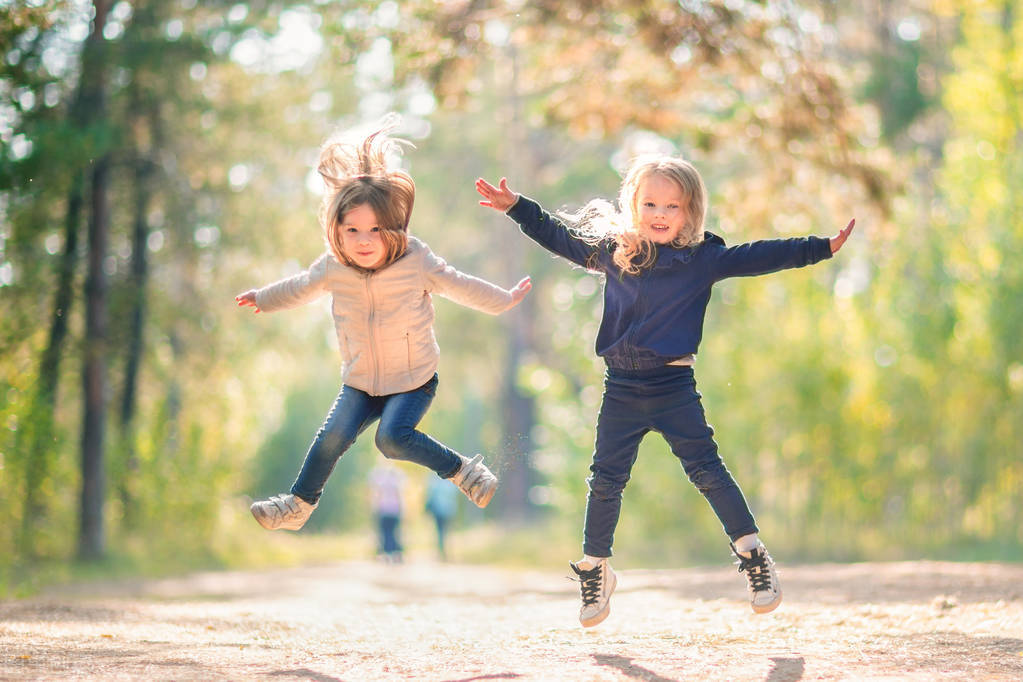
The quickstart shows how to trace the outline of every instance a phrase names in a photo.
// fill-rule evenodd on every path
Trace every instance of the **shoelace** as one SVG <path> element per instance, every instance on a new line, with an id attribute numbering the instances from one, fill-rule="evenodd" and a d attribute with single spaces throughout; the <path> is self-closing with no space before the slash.
<path id="1" fill-rule="evenodd" d="M 583 606 L 587 606 L 596 602 L 600 593 L 601 575 L 601 566 L 598 565 L 592 569 L 586 570 L 576 569 L 579 579 L 581 593 Z"/>
<path id="2" fill-rule="evenodd" d="M 738 573 L 746 572 L 750 584 L 754 592 L 766 591 L 771 589 L 771 584 L 767 553 L 758 549 L 751 552 L 751 557 L 747 559 L 738 554 Z"/>

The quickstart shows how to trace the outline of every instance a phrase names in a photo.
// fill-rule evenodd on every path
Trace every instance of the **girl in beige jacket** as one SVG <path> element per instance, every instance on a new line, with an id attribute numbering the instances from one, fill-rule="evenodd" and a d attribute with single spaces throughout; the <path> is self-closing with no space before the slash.
<path id="1" fill-rule="evenodd" d="M 328 141 L 321 150 L 318 169 L 327 187 L 320 215 L 328 248 L 305 272 L 235 297 L 239 305 L 270 312 L 304 304 L 331 293 L 334 324 L 344 364 L 343 385 L 325 421 L 315 436 L 291 492 L 253 503 L 250 511 L 265 529 L 301 529 L 317 504 L 325 484 L 338 459 L 370 424 L 379 420 L 374 443 L 386 457 L 416 462 L 451 480 L 479 507 L 486 507 L 497 488 L 497 479 L 477 455 L 471 460 L 416 429 L 436 393 L 439 350 L 433 330 L 434 313 L 430 294 L 436 293 L 464 305 L 496 315 L 519 303 L 532 286 L 527 276 L 510 291 L 457 270 L 435 255 L 425 243 L 407 234 L 415 192 L 414 181 L 405 171 L 387 169 L 386 156 L 398 150 L 397 142 L 386 134 L 398 124 L 393 115 L 364 140 L 353 142 L 344 138 Z"/>

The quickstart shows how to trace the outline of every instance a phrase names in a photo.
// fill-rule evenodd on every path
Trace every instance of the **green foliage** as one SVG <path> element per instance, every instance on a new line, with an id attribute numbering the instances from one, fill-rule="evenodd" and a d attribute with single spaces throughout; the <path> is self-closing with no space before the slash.
<path id="1" fill-rule="evenodd" d="M 306 186 L 319 142 L 335 127 L 357 124 L 389 109 L 405 110 L 416 147 L 404 161 L 419 185 L 412 230 L 457 268 L 508 286 L 529 273 L 535 287 L 520 309 L 492 318 L 436 298 L 441 384 L 422 429 L 462 452 L 482 451 L 508 479 L 525 465 L 516 445 L 534 442 L 529 498 L 540 510 L 539 527 L 504 528 L 499 510 L 464 510 L 461 522 L 484 549 L 501 546 L 526 556 L 577 550 L 603 367 L 592 351 L 601 308 L 599 279 L 551 258 L 495 212 L 478 207 L 472 180 L 508 176 L 512 187 L 557 210 L 617 193 L 616 160 L 652 139 L 681 151 L 701 169 L 712 195 L 708 228 L 731 242 L 834 232 L 854 213 L 859 227 L 839 257 L 806 270 L 722 283 L 715 288 L 696 372 L 722 455 L 751 502 L 766 541 L 779 556 L 830 559 L 933 557 L 1019 559 L 1023 542 L 1015 516 L 1023 504 L 1020 425 L 1023 421 L 1023 271 L 1013 256 L 1023 248 L 1020 49 L 1023 25 L 1014 3 L 983 3 L 943 14 L 943 5 L 913 4 L 918 40 L 896 39 L 900 16 L 868 17 L 861 8 L 830 5 L 818 28 L 808 15 L 762 12 L 760 3 L 324 3 L 309 7 L 296 3 L 122 3 L 103 50 L 112 67 L 106 120 L 82 126 L 75 113 L 81 44 L 66 37 L 87 20 L 76 3 L 59 3 L 0 7 L 0 107 L 0 516 L 0 591 L 27 586 L 25 575 L 69 576 L 77 524 L 82 272 L 71 271 L 76 293 L 52 410 L 37 393 L 74 182 L 100 151 L 112 154 L 110 408 L 120 404 L 132 332 L 127 321 L 140 294 L 133 276 L 132 228 L 140 210 L 148 232 L 145 320 L 135 420 L 124 426 L 111 408 L 107 460 L 111 563 L 93 568 L 215 565 L 301 556 L 322 531 L 358 533 L 368 519 L 364 478 L 375 459 L 371 428 L 339 463 L 308 531 L 292 538 L 255 532 L 244 499 L 287 490 L 338 388 L 340 368 L 326 301 L 272 316 L 236 310 L 232 296 L 305 268 L 324 248 L 315 218 L 317 198 Z M 627 492 L 615 549 L 622 566 L 727 560 L 721 528 L 659 436 L 647 437 Z M 515 387 L 534 401 L 536 422 L 530 434 L 501 432 L 511 340 L 531 339 L 514 367 Z M 325 40 L 305 64 L 253 60 L 294 20 Z M 149 203 L 137 201 L 141 166 L 154 172 Z M 68 68 L 51 72 L 46 49 L 64 50 Z M 838 39 L 846 64 L 827 59 L 829 41 Z"/>

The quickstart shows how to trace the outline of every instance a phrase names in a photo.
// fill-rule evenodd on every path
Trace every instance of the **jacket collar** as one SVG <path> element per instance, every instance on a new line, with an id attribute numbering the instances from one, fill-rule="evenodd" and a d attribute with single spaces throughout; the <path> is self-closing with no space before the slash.
<path id="1" fill-rule="evenodd" d="M 703 244 L 710 243 L 719 246 L 726 245 L 722 237 L 710 232 L 704 232 L 704 239 L 698 244 L 692 246 L 681 248 L 677 248 L 670 245 L 656 245 L 657 254 L 653 268 L 658 269 L 670 267 L 676 262 L 687 263 L 691 260 L 696 252 Z"/>

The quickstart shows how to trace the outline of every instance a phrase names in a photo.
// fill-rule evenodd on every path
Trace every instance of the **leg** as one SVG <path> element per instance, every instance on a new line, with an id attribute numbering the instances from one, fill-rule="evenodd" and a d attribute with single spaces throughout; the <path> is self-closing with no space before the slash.
<path id="1" fill-rule="evenodd" d="M 290 492 L 313 505 L 317 503 L 328 478 L 341 455 L 353 444 L 356 439 L 380 413 L 380 401 L 364 392 L 345 385 L 341 389 L 323 424 L 315 436 L 306 456 L 301 470 Z"/>
<path id="2" fill-rule="evenodd" d="M 398 538 L 398 528 L 400 521 L 400 517 L 392 514 L 381 514 L 380 519 L 382 534 L 382 552 L 387 555 L 393 555 L 401 552 L 401 547 Z"/>
<path id="3" fill-rule="evenodd" d="M 717 515 L 726 533 L 732 541 L 731 546 L 738 559 L 739 571 L 746 573 L 751 608 L 756 613 L 768 613 L 781 603 L 782 594 L 774 562 L 763 545 L 756 540 L 757 526 L 741 491 L 719 456 L 712 429 L 707 423 L 691 368 L 682 368 L 673 382 L 676 386 L 674 393 L 663 398 L 664 409 L 656 417 L 655 426 L 665 437 L 690 480 L 706 498 Z M 746 552 L 736 549 L 735 540 L 744 536 L 744 540 L 754 540 L 755 546 Z"/>
<path id="4" fill-rule="evenodd" d="M 619 519 L 623 491 L 630 477 L 641 440 L 649 430 L 630 396 L 631 390 L 636 385 L 635 381 L 615 379 L 609 374 L 605 379 L 605 390 L 597 422 L 595 448 L 588 481 L 589 489 L 584 527 L 584 554 L 595 557 L 609 557 L 612 553 L 613 535 Z"/>
<path id="5" fill-rule="evenodd" d="M 650 429 L 640 407 L 644 393 L 641 379 L 609 370 L 605 375 L 604 394 L 597 423 L 595 446 L 591 471 L 584 529 L 583 560 L 570 564 L 580 584 L 582 603 L 579 614 L 580 623 L 585 627 L 595 626 L 607 618 L 610 611 L 610 598 L 617 586 L 617 578 L 608 560 L 612 552 L 613 538 L 620 514 L 623 489 L 629 480 L 641 440 Z"/>
<path id="6" fill-rule="evenodd" d="M 386 457 L 411 461 L 431 469 L 442 478 L 449 479 L 470 499 L 480 508 L 486 507 L 495 493 L 498 485 L 497 477 L 482 463 L 482 455 L 478 454 L 471 459 L 463 456 L 415 428 L 428 408 L 435 394 L 438 380 L 435 374 L 432 379 L 416 390 L 387 396 L 376 438 L 376 445 Z"/>
<path id="7" fill-rule="evenodd" d="M 437 547 L 439 556 L 443 561 L 446 557 L 445 537 L 446 533 L 448 520 L 445 516 L 435 513 L 434 518 L 437 536 Z"/>
<path id="8" fill-rule="evenodd" d="M 383 514 L 377 512 L 376 517 L 378 536 L 378 553 L 382 559 L 387 554 L 388 540 L 387 517 Z"/>
<path id="9" fill-rule="evenodd" d="M 425 466 L 444 478 L 452 476 L 461 467 L 461 459 L 455 451 L 416 429 L 435 396 L 438 380 L 436 376 L 422 386 L 412 391 L 387 396 L 381 415 L 375 440 L 376 446 L 386 458 L 409 461 Z"/>
<path id="10" fill-rule="evenodd" d="M 679 368 L 677 377 L 664 387 L 664 392 L 660 399 L 663 406 L 653 417 L 654 429 L 662 433 L 675 455 L 679 459 L 688 478 L 707 499 L 729 538 L 733 541 L 745 535 L 758 532 L 755 521 L 741 490 L 719 456 L 717 445 L 713 438 L 713 430 L 707 422 L 691 367 Z"/>

